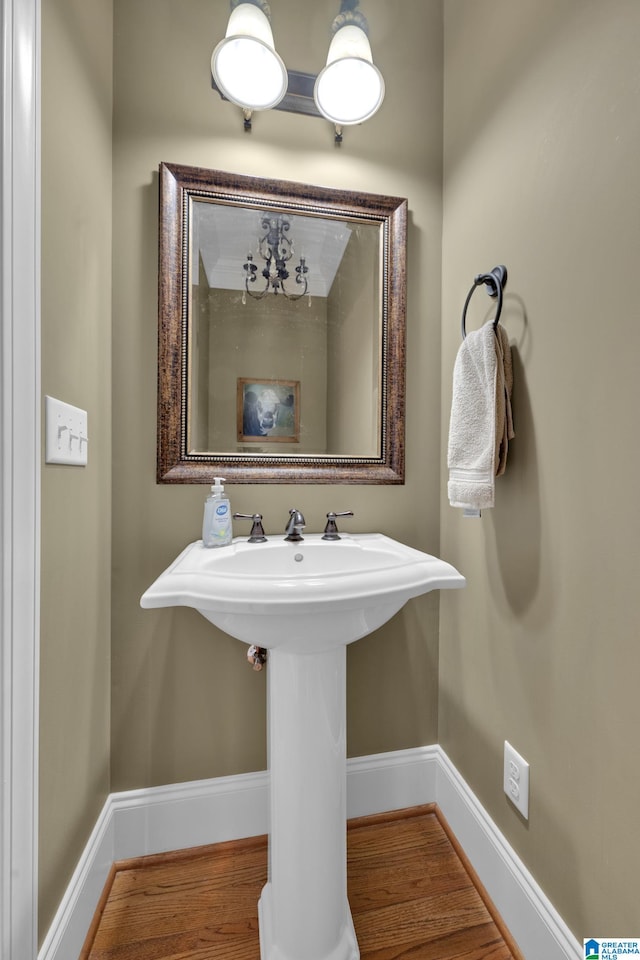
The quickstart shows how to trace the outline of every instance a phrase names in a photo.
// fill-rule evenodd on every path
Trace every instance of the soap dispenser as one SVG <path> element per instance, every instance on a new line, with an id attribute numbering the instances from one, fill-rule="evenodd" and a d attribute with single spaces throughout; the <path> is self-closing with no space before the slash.
<path id="1" fill-rule="evenodd" d="M 205 502 L 202 536 L 203 545 L 208 548 L 213 548 L 227 545 L 232 542 L 232 524 L 229 499 L 224 496 L 223 478 L 215 477 L 210 493 Z"/>

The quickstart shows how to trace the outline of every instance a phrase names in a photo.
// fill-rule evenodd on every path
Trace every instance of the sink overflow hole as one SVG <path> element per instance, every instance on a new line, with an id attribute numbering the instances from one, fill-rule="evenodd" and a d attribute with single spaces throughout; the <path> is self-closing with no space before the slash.
<path id="1" fill-rule="evenodd" d="M 303 559 L 303 555 L 299 553 L 294 556 L 294 560 L 297 562 L 301 562 Z"/>

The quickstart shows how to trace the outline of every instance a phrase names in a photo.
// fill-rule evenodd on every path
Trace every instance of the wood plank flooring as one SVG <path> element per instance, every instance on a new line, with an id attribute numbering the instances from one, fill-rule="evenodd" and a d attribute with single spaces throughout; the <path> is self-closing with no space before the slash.
<path id="1" fill-rule="evenodd" d="M 436 807 L 429 805 L 350 821 L 348 825 L 348 894 L 362 960 L 524 960 Z M 257 901 L 267 877 L 267 837 L 258 837 L 115 863 L 79 960 L 259 960 Z"/>

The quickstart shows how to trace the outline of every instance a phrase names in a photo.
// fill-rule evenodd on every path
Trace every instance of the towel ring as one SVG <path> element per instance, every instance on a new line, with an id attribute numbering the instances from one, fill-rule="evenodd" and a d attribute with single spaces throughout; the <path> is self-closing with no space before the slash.
<path id="1" fill-rule="evenodd" d="M 475 277 L 474 282 L 467 296 L 463 309 L 461 325 L 462 338 L 466 338 L 466 315 L 468 306 L 472 296 L 478 286 L 484 283 L 487 287 L 487 292 L 493 299 L 498 298 L 496 313 L 493 323 L 494 330 L 496 330 L 499 322 L 502 309 L 503 299 L 503 289 L 506 284 L 507 278 L 507 268 L 503 265 L 498 265 L 490 273 L 480 274 Z"/>

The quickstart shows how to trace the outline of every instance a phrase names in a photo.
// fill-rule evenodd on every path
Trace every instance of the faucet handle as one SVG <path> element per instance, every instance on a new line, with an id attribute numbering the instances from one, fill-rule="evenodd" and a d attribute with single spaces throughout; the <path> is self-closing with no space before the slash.
<path id="1" fill-rule="evenodd" d="M 353 516 L 354 515 L 353 511 L 347 511 L 343 512 L 331 512 L 327 513 L 327 522 L 322 539 L 327 540 L 337 540 L 341 539 L 336 524 L 336 518 L 339 517 Z"/>
<path id="2" fill-rule="evenodd" d="M 265 536 L 262 524 L 262 515 L 258 513 L 250 515 L 238 513 L 233 513 L 233 519 L 251 519 L 253 522 L 248 542 L 253 543 L 267 542 L 267 537 Z"/>

